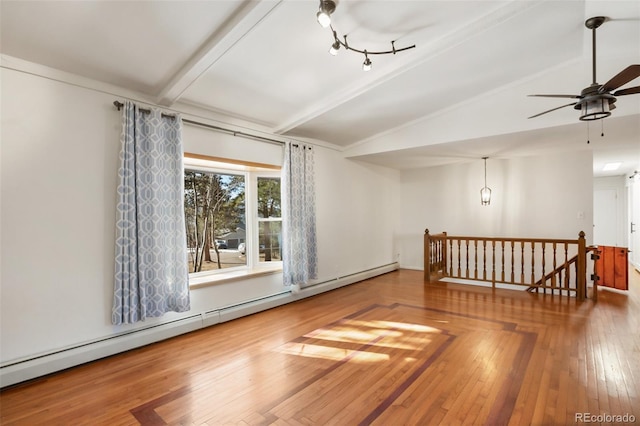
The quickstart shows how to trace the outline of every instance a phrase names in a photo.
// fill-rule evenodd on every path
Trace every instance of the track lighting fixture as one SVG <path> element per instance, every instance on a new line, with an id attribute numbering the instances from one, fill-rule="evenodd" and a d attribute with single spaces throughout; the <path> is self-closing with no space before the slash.
<path id="1" fill-rule="evenodd" d="M 391 50 L 385 51 L 369 51 L 366 49 L 358 49 L 348 45 L 347 39 L 347 35 L 343 35 L 343 40 L 339 39 L 336 31 L 331 24 L 331 19 L 330 15 L 336 10 L 336 2 L 333 0 L 320 0 L 319 10 L 317 14 L 317 19 L 321 26 L 331 29 L 333 36 L 333 42 L 328 52 L 335 57 L 338 53 L 340 47 L 344 47 L 345 50 L 357 52 L 365 55 L 365 59 L 363 63 L 363 71 L 369 71 L 372 67 L 372 63 L 368 56 L 369 55 L 395 54 L 399 52 L 411 49 L 417 47 L 414 45 L 396 49 L 395 45 L 395 41 L 391 41 Z"/>
<path id="2" fill-rule="evenodd" d="M 330 15 L 335 11 L 336 5 L 335 1 L 331 0 L 320 0 L 319 10 L 316 15 L 318 23 L 324 28 L 329 27 L 331 23 L 331 19 Z"/>

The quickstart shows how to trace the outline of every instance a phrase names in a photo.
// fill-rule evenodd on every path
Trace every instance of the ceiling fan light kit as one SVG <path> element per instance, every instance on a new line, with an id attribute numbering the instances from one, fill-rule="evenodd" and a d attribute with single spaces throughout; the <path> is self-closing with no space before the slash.
<path id="1" fill-rule="evenodd" d="M 316 16 L 319 24 L 324 28 L 330 28 L 333 36 L 333 42 L 329 49 L 329 53 L 335 57 L 342 46 L 346 50 L 364 54 L 365 58 L 362 67 L 364 71 L 370 71 L 372 68 L 372 62 L 368 56 L 373 55 L 395 54 L 397 53 L 417 47 L 415 45 L 399 48 L 395 48 L 395 41 L 391 41 L 391 50 L 385 51 L 372 51 L 365 49 L 359 49 L 349 45 L 347 41 L 347 35 L 343 35 L 343 40 L 339 39 L 336 31 L 331 24 L 331 15 L 335 10 L 338 4 L 333 0 L 320 0 L 319 9 Z"/>
<path id="2" fill-rule="evenodd" d="M 594 96 L 591 100 L 586 96 L 580 104 L 579 104 L 581 112 L 580 120 L 585 121 L 591 121 L 605 118 L 611 115 L 610 107 L 616 100 L 616 98 L 610 95 L 603 95 L 599 96 Z"/>
<path id="3" fill-rule="evenodd" d="M 611 115 L 611 111 L 615 108 L 616 97 L 620 96 L 640 93 L 640 86 L 633 87 L 616 91 L 612 93 L 611 92 L 640 76 L 640 64 L 631 65 L 620 72 L 603 85 L 598 84 L 596 78 L 596 29 L 606 22 L 608 18 L 601 16 L 598 16 L 587 19 L 584 26 L 592 31 L 592 70 L 593 80 L 591 85 L 582 90 L 580 95 L 542 94 L 528 95 L 538 97 L 569 98 L 577 99 L 577 101 L 548 110 L 528 118 L 534 118 L 559 109 L 569 106 L 573 106 L 575 110 L 580 110 L 581 114 L 579 118 L 582 121 L 591 121 L 603 119 Z"/>

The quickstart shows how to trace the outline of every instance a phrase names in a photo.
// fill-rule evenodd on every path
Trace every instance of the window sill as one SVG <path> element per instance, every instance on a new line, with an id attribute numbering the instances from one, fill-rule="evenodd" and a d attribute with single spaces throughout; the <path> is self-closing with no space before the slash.
<path id="1" fill-rule="evenodd" d="M 281 273 L 282 271 L 282 267 L 279 263 L 279 265 L 259 267 L 253 269 L 249 269 L 224 273 L 213 274 L 189 279 L 189 286 L 191 290 L 210 286 L 253 278 Z"/>

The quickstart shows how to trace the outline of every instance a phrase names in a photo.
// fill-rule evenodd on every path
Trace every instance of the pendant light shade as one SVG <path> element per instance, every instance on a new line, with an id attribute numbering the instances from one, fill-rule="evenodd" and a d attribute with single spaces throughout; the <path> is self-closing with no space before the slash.
<path id="1" fill-rule="evenodd" d="M 491 200 L 491 189 L 487 187 L 483 187 L 480 191 L 481 197 L 481 204 L 484 205 L 489 205 Z"/>
<path id="2" fill-rule="evenodd" d="M 487 187 L 486 174 L 486 161 L 489 157 L 483 157 L 484 163 L 484 186 L 480 191 L 481 199 L 481 203 L 483 206 L 487 206 L 490 204 L 491 198 L 491 189 Z"/>

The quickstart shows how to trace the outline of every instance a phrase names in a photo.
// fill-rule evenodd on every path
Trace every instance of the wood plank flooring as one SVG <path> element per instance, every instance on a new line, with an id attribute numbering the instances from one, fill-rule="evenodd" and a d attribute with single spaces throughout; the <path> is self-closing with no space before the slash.
<path id="1" fill-rule="evenodd" d="M 401 270 L 305 300 L 195 332 L 9 388 L 0 393 L 1 425 L 399 425 L 512 424 L 557 425 L 581 423 L 587 416 L 597 424 L 612 424 L 621 415 L 640 424 L 640 274 L 633 269 L 628 293 L 600 289 L 599 300 L 580 303 L 573 298 L 445 283 L 424 284 L 421 271 Z"/>

